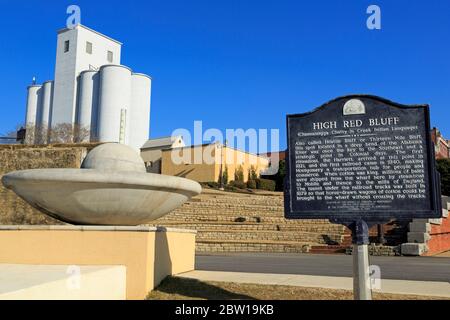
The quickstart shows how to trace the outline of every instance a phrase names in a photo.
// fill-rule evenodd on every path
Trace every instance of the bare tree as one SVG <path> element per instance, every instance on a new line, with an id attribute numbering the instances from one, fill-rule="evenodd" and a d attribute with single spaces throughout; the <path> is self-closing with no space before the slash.
<path id="1" fill-rule="evenodd" d="M 77 125 L 77 124 L 64 123 L 60 123 L 53 126 L 49 129 L 49 138 L 51 143 L 69 143 L 90 142 L 90 131 L 89 127 Z"/>
<path id="2" fill-rule="evenodd" d="M 40 144 L 63 143 L 72 143 L 89 142 L 91 133 L 88 127 L 85 127 L 68 123 L 63 123 L 55 125 L 50 127 L 46 125 L 39 126 L 30 123 L 26 126 L 25 141 L 26 144 Z"/>
<path id="3" fill-rule="evenodd" d="M 27 144 L 32 144 L 34 143 L 35 135 L 35 125 L 31 123 L 26 123 L 25 130 L 26 130 L 25 132 L 24 143 Z"/>
<path id="4" fill-rule="evenodd" d="M 74 135 L 73 126 L 71 123 L 61 123 L 50 127 L 49 132 L 49 142 L 52 143 L 72 143 L 74 139 Z"/>
<path id="5" fill-rule="evenodd" d="M 49 132 L 48 125 L 36 125 L 34 128 L 34 144 L 47 144 L 49 141 Z"/>
<path id="6" fill-rule="evenodd" d="M 91 138 L 91 132 L 90 128 L 86 126 L 76 125 L 75 125 L 73 129 L 74 131 L 74 142 L 78 143 L 83 142 L 93 142 Z"/>

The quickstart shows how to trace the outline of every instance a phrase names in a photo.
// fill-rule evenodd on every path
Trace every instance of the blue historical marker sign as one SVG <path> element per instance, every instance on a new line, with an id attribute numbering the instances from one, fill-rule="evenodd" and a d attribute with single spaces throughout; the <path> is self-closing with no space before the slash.
<path id="1" fill-rule="evenodd" d="M 311 219 L 322 218 L 344 223 L 362 220 L 371 224 L 391 219 L 436 218 L 441 216 L 440 186 L 438 174 L 435 168 L 434 149 L 430 136 L 429 109 L 427 105 L 404 106 L 376 96 L 354 95 L 335 99 L 308 113 L 287 116 L 287 136 L 288 140 L 287 171 L 285 190 L 285 217 L 289 219 Z"/>

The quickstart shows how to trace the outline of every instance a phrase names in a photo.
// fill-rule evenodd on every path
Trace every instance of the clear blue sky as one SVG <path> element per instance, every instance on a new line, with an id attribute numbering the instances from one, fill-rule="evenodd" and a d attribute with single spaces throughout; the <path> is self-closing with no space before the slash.
<path id="1" fill-rule="evenodd" d="M 409 0 L 381 1 L 347 0 L 337 1 L 258 1 L 232 0 L 172 1 L 1 1 L 0 3 L 0 24 L 2 32 L 0 54 L 1 67 L 0 88 L 1 105 L 0 132 L 8 131 L 24 120 L 26 88 L 35 74 L 39 82 L 54 78 L 56 30 L 65 26 L 67 5 L 78 4 L 82 11 L 81 23 L 123 42 L 122 63 L 139 72 L 150 74 L 153 78 L 151 121 L 151 137 L 168 135 L 176 128 L 192 129 L 194 120 L 203 120 L 203 128 L 280 128 L 281 146 L 285 147 L 285 114 L 306 112 L 337 96 L 353 93 L 368 93 L 382 96 L 401 103 L 427 103 L 431 105 L 432 125 L 438 127 L 450 139 L 450 0 L 413 1 Z M 373 31 L 366 29 L 366 8 L 371 4 L 380 5 L 382 14 L 382 30 Z"/>

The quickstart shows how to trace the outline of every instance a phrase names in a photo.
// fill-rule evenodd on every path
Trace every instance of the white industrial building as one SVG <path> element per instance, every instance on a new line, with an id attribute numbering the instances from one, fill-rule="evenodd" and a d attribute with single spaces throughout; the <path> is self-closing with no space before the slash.
<path id="1" fill-rule="evenodd" d="M 34 84 L 28 87 L 27 109 L 26 116 L 27 134 L 26 143 L 32 144 L 37 143 L 43 144 L 60 140 L 55 133 L 63 127 L 76 127 L 74 141 L 109 142 L 117 142 L 125 144 L 139 150 L 149 137 L 151 85 L 151 78 L 147 75 L 140 73 L 135 73 L 129 68 L 120 64 L 121 52 L 121 43 L 82 25 L 78 25 L 72 29 L 63 29 L 58 32 L 55 71 L 55 80 L 45 82 L 41 85 Z M 77 138 L 76 131 L 85 133 Z"/>

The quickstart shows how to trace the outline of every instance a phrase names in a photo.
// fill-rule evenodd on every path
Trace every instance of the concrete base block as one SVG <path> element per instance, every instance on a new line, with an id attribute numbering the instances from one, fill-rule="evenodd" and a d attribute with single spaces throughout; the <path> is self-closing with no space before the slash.
<path id="1" fill-rule="evenodd" d="M 428 250 L 428 248 L 426 244 L 420 243 L 405 243 L 401 245 L 401 254 L 404 255 L 419 256 L 427 252 Z"/>
<path id="2" fill-rule="evenodd" d="M 442 218 L 438 218 L 434 219 L 429 219 L 429 223 L 432 224 L 437 225 L 441 225 L 442 223 Z"/>
<path id="3" fill-rule="evenodd" d="M 122 300 L 126 298 L 126 267 L 122 266 L 77 266 L 55 265 L 18 265 L 0 264 L 0 300 L 96 300 L 100 299 L 105 300 Z"/>
<path id="4" fill-rule="evenodd" d="M 431 237 L 429 233 L 417 232 L 408 232 L 407 235 L 407 241 L 410 243 L 425 243 L 431 239 Z"/>
<path id="5" fill-rule="evenodd" d="M 124 227 L 116 228 L 97 226 L 36 226 L 32 227 L 10 226 L 0 226 L 0 264 L 43 265 L 86 266 L 124 266 L 126 270 L 126 299 L 144 299 L 150 290 L 156 287 L 166 276 L 194 270 L 195 254 L 195 231 L 178 229 L 153 227 Z"/>
<path id="6" fill-rule="evenodd" d="M 448 196 L 442 196 L 442 208 L 445 209 L 450 210 L 450 197 Z"/>
<path id="7" fill-rule="evenodd" d="M 441 210 L 443 211 L 442 217 L 445 218 L 447 218 L 449 215 L 449 211 L 446 209 Z"/>
<path id="8" fill-rule="evenodd" d="M 413 220 L 413 222 L 409 223 L 409 231 L 412 232 L 422 232 L 427 233 L 431 232 L 431 227 L 430 223 L 426 222 L 426 223 L 424 222 Z"/>
<path id="9" fill-rule="evenodd" d="M 438 225 L 442 224 L 442 218 L 436 218 L 432 219 L 414 219 L 413 222 L 418 223 L 428 223 Z"/>

